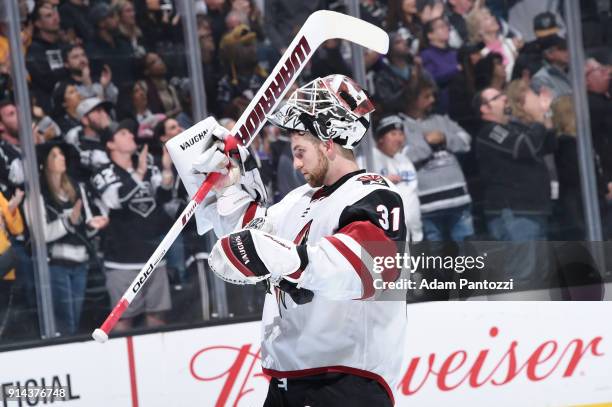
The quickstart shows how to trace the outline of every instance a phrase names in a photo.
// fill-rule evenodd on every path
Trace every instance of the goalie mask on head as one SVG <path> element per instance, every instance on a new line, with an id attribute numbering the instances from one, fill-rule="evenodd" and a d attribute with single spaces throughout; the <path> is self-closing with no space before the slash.
<path id="1" fill-rule="evenodd" d="M 343 75 L 336 74 L 316 79 L 297 89 L 280 109 L 268 118 L 271 123 L 285 130 L 308 131 L 323 141 L 331 140 L 347 149 L 353 149 L 360 141 L 368 130 L 370 123 L 370 113 L 375 109 L 367 94 L 355 81 Z"/>

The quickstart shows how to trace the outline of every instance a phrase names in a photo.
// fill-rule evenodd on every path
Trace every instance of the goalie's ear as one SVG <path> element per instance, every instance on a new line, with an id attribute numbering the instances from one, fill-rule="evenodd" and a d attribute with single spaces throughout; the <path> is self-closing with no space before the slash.
<path id="1" fill-rule="evenodd" d="M 165 144 L 176 169 L 191 198 L 196 194 L 198 187 L 192 181 L 192 165 L 199 156 L 201 154 L 213 144 L 213 131 L 218 125 L 217 121 L 212 117 L 208 117 L 174 137 Z"/>

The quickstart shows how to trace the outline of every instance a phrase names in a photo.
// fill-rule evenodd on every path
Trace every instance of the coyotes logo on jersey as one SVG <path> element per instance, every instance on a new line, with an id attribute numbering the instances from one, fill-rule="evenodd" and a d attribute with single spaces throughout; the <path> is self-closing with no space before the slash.
<path id="1" fill-rule="evenodd" d="M 378 185 L 387 186 L 388 188 L 388 184 L 386 181 L 382 176 L 375 174 L 367 174 L 359 177 L 355 180 L 362 182 L 363 185 Z"/>

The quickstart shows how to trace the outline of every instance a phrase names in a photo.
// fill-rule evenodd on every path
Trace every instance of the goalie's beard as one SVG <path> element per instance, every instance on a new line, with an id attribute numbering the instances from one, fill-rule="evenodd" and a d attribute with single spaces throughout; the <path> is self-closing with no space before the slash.
<path id="1" fill-rule="evenodd" d="M 327 157 L 317 148 L 317 164 L 314 170 L 310 171 L 305 177 L 306 180 L 309 185 L 314 188 L 320 187 L 324 185 L 324 180 L 329 168 L 329 161 Z"/>

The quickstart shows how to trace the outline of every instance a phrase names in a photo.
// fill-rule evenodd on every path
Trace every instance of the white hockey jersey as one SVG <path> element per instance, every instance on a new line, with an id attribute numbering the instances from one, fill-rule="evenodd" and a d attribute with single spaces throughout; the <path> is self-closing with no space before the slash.
<path id="1" fill-rule="evenodd" d="M 375 379 L 386 389 L 391 398 L 399 379 L 406 328 L 406 305 L 404 301 L 372 301 L 374 293 L 373 280 L 382 278 L 364 265 L 370 254 L 361 251 L 374 241 L 393 246 L 407 237 L 401 197 L 392 183 L 380 175 L 361 171 L 348 174 L 331 186 L 313 189 L 307 184 L 292 191 L 280 202 L 266 210 L 245 200 L 241 206 L 241 193 L 226 197 L 234 207 L 238 203 L 241 209 L 232 213 L 224 209 L 221 201 L 207 207 L 208 216 L 216 214 L 215 231 L 227 232 L 229 223 L 244 227 L 252 218 L 265 215 L 273 226 L 275 235 L 307 246 L 309 262 L 299 279 L 298 288 L 305 288 L 315 292 L 312 301 L 301 305 L 296 304 L 289 295 L 277 289 L 266 296 L 262 322 L 262 364 L 264 373 L 277 378 L 292 378 L 329 372 L 342 372 Z"/>

